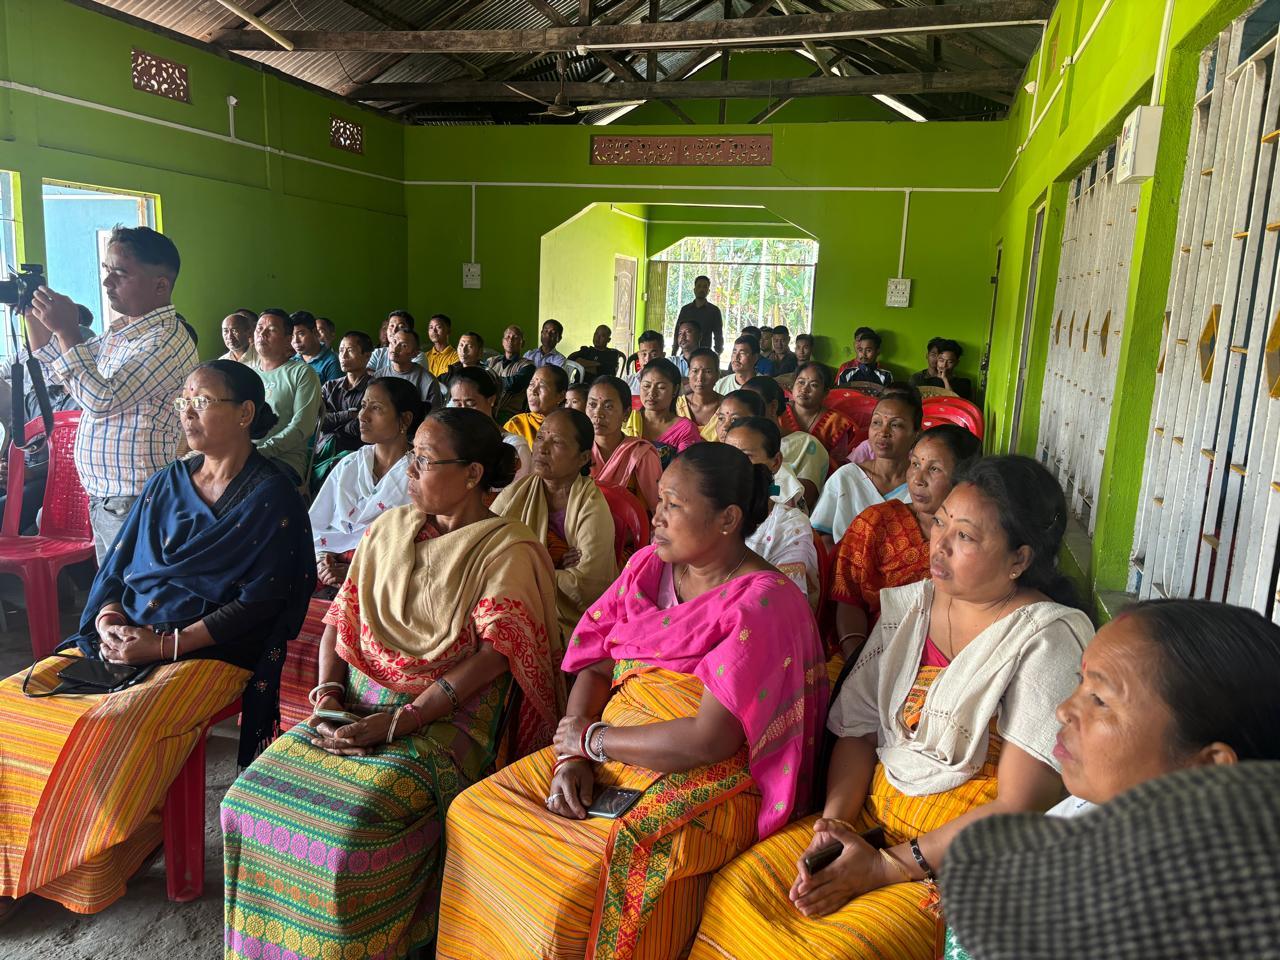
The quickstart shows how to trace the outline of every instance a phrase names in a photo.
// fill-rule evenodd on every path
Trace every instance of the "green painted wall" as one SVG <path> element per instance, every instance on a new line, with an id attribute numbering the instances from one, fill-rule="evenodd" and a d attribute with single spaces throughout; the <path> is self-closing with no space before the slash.
<path id="1" fill-rule="evenodd" d="M 646 239 L 645 207 L 595 203 L 570 221 L 555 228 L 541 238 L 541 266 L 538 302 L 539 318 L 557 318 L 566 328 L 561 352 L 569 353 L 583 345 L 589 345 L 596 327 L 602 324 L 612 327 L 613 319 L 615 255 L 622 255 L 637 258 L 637 315 L 643 318 L 643 295 L 645 287 Z M 614 344 L 618 348 L 630 353 L 631 346 Z M 636 321 L 636 331 L 642 328 L 641 320 Z M 530 347 L 537 337 L 530 336 Z"/>
<path id="2" fill-rule="evenodd" d="M 871 97 L 818 97 L 795 99 L 780 109 L 769 119 L 775 123 L 887 120 L 901 120 L 900 114 Z M 788 79 L 810 77 L 818 71 L 816 63 L 798 54 L 787 52 L 774 53 L 734 51 L 730 54 L 728 78 L 738 80 Z M 661 103 L 651 102 L 633 109 L 618 120 L 627 125 L 669 124 L 682 122 L 677 115 Z M 698 124 L 719 124 L 720 100 L 675 100 L 676 105 Z M 761 100 L 728 100 L 726 107 L 726 123 L 748 123 L 770 105 L 771 101 Z M 721 60 L 717 59 L 690 76 L 695 80 L 718 80 L 723 77 Z"/>
<path id="3" fill-rule="evenodd" d="M 1005 255 L 987 395 L 989 448 L 1030 451 L 1034 445 L 1068 180 L 1112 138 L 1134 105 L 1149 101 L 1163 5 L 1153 0 L 1116 0 L 1102 17 L 1078 61 L 1062 71 L 1059 65 L 1088 35 L 1103 4 L 1100 0 L 1060 0 L 1046 34 L 1058 42 L 1055 63 L 1041 65 L 1039 56 L 1028 68 L 1027 77 L 1040 83 L 1034 118 L 1032 97 L 1020 92 L 1006 124 L 1006 164 L 1013 164 L 1001 191 L 993 239 L 1002 243 Z M 1075 562 L 1104 606 L 1112 592 L 1125 588 L 1154 386 L 1154 376 L 1174 246 L 1174 233 L 1200 52 L 1224 26 L 1250 6 L 1249 0 L 1181 0 L 1174 7 L 1169 60 L 1163 91 L 1165 111 L 1156 176 L 1142 187 L 1115 401 L 1112 406 L 1095 535 L 1072 544 Z M 1047 201 L 1048 225 L 1032 319 L 1024 414 L 1018 436 L 1013 438 L 1010 421 L 1027 296 L 1031 229 L 1035 208 Z"/>
<path id="4" fill-rule="evenodd" d="M 240 61 L 60 0 L 0 0 L 0 79 L 177 125 L 166 126 L 17 90 L 0 89 L 0 168 L 19 174 L 22 248 L 26 260 L 43 260 L 42 177 L 159 194 L 160 227 L 176 241 L 184 260 L 174 302 L 200 332 L 202 356 L 222 352 L 218 329 L 222 316 L 237 306 L 303 308 L 329 313 L 339 325 L 374 329 L 387 310 L 404 303 L 407 293 L 403 126 Z M 129 52 L 133 46 L 188 65 L 192 103 L 179 103 L 132 89 Z M 329 114 L 363 123 L 365 152 L 359 157 L 329 146 Z M 237 97 L 235 143 L 200 134 L 228 135 L 228 94 Z M 73 53 L 65 40 L 50 46 L 50 38 L 75 38 Z"/>
<path id="5" fill-rule="evenodd" d="M 541 237 L 591 202 L 636 203 L 655 209 L 663 203 L 758 205 L 811 233 L 821 245 L 813 312 L 821 357 L 838 363 L 852 355 L 851 332 L 863 323 L 884 331 L 887 364 L 903 375 L 922 366 L 926 340 L 935 335 L 953 335 L 967 347 L 961 372 L 974 377 L 989 322 L 993 226 L 1007 134 L 1000 123 L 923 124 L 873 122 L 852 124 L 784 124 L 723 128 L 728 132 L 774 134 L 774 164 L 763 168 L 652 168 L 591 166 L 588 137 L 603 132 L 688 133 L 689 127 L 418 127 L 405 130 L 411 309 L 441 309 L 489 336 L 511 321 L 536 330 Z M 886 281 L 897 273 L 905 187 L 913 187 L 904 273 L 916 281 L 910 309 L 884 307 Z M 485 268 L 481 290 L 462 289 L 460 265 L 470 257 L 472 194 L 475 199 L 475 255 Z M 650 251 L 666 244 L 650 238 Z"/>

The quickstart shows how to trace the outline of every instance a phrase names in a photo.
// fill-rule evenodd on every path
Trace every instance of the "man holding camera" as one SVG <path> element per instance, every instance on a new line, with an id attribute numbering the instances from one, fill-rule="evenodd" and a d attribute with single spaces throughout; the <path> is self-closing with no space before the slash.
<path id="1" fill-rule="evenodd" d="M 148 227 L 114 229 L 107 250 L 103 285 L 112 308 L 123 316 L 104 334 L 86 340 L 81 332 L 77 307 L 69 298 L 41 285 L 27 316 L 31 348 L 50 379 L 61 384 L 84 411 L 74 444 L 74 461 L 90 501 L 90 518 L 100 564 L 149 477 L 175 457 L 179 434 L 179 417 L 171 402 L 198 361 L 197 349 L 175 314 L 171 296 L 180 267 L 179 253 L 171 240 Z"/>

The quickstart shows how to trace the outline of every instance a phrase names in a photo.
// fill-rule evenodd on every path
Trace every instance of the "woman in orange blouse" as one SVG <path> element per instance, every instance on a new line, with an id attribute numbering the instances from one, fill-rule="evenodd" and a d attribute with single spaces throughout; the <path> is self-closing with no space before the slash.
<path id="1" fill-rule="evenodd" d="M 797 431 L 807 432 L 816 438 L 827 450 L 830 458 L 830 474 L 846 464 L 858 438 L 858 426 L 841 412 L 823 407 L 824 401 L 830 389 L 829 371 L 823 364 L 812 362 L 800 366 L 791 389 L 791 400 L 782 413 L 779 423 L 784 435 Z"/>
<path id="2" fill-rule="evenodd" d="M 935 513 L 950 492 L 960 471 L 980 453 L 980 441 L 961 426 L 943 423 L 921 433 L 911 450 L 907 475 L 910 504 L 895 499 L 871 505 L 857 516 L 837 546 L 830 595 L 836 603 L 836 626 L 841 650 L 846 661 L 854 659 L 880 614 L 880 589 L 917 582 L 929 575 L 929 537 Z"/>

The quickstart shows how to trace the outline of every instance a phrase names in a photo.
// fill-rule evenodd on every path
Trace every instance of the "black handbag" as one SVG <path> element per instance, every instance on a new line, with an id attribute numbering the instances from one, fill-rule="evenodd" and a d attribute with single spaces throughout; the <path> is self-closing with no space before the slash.
<path id="1" fill-rule="evenodd" d="M 91 695 L 112 693 L 127 689 L 144 681 L 156 667 L 157 663 L 138 665 L 112 663 L 99 659 L 63 653 L 52 654 L 72 661 L 57 674 L 61 682 L 51 690 L 42 692 L 32 692 L 28 688 L 35 662 L 28 670 L 22 684 L 22 693 L 29 698 L 42 698 L 60 695 Z"/>

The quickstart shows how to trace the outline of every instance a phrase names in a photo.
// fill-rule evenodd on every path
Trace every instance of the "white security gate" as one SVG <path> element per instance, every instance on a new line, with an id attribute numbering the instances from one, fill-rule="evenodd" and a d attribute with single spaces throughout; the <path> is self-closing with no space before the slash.
<path id="1" fill-rule="evenodd" d="M 1101 476 L 1124 322 L 1139 189 L 1136 184 L 1118 185 L 1114 181 L 1115 145 L 1110 146 L 1072 180 L 1065 218 L 1043 390 L 1037 452 L 1069 494 L 1072 511 L 1093 532 L 1096 519 L 1096 496 Z"/>
<path id="2" fill-rule="evenodd" d="M 1280 197 L 1276 154 L 1280 133 L 1280 91 L 1277 87 L 1274 22 L 1263 37 L 1251 15 L 1236 20 L 1203 55 L 1179 214 L 1178 229 L 1134 547 L 1131 584 L 1141 596 L 1200 597 L 1250 606 L 1280 622 L 1280 605 L 1275 601 L 1277 536 L 1280 526 L 1280 297 L 1277 280 Z"/>

